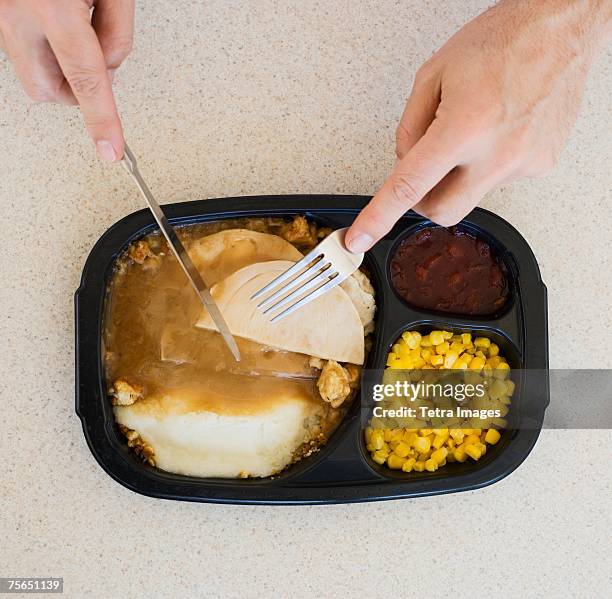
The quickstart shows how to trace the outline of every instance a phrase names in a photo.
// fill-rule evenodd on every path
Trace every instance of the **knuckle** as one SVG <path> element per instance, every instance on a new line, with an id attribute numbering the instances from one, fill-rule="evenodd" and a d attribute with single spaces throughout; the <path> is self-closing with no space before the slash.
<path id="1" fill-rule="evenodd" d="M 508 145 L 512 151 L 518 154 L 524 154 L 533 146 L 530 127 L 525 122 L 515 128 L 508 139 Z"/>
<path id="2" fill-rule="evenodd" d="M 491 139 L 495 128 L 490 121 L 484 117 L 477 115 L 470 115 L 463 119 L 461 123 L 457 125 L 456 139 L 460 140 L 459 145 L 460 151 L 467 152 L 483 143 L 484 140 Z"/>
<path id="3" fill-rule="evenodd" d="M 462 203 L 462 198 L 456 196 L 452 202 L 445 200 L 441 201 L 437 200 L 432 201 L 431 195 L 428 195 L 426 205 L 419 205 L 415 207 L 415 211 L 438 225 L 445 227 L 450 227 L 459 223 L 462 219 L 464 215 L 461 211 L 456 209 L 455 206 Z"/>
<path id="4" fill-rule="evenodd" d="M 400 122 L 395 131 L 395 136 L 396 144 L 405 141 L 409 136 L 408 132 L 406 128 L 403 123 Z"/>
<path id="5" fill-rule="evenodd" d="M 462 219 L 451 211 L 437 206 L 431 206 L 419 212 L 433 222 L 444 227 L 449 227 L 455 225 Z"/>
<path id="6" fill-rule="evenodd" d="M 433 57 L 424 62 L 421 66 L 417 71 L 414 78 L 415 84 L 422 84 L 430 81 L 433 76 L 435 70 L 434 66 Z"/>
<path id="7" fill-rule="evenodd" d="M 402 207 L 406 209 L 418 201 L 421 195 L 420 186 L 415 178 L 405 173 L 398 173 L 393 176 L 391 183 L 391 199 L 398 207 Z"/>
<path id="8" fill-rule="evenodd" d="M 401 123 L 400 123 L 396 130 L 395 135 L 395 149 L 396 157 L 401 160 L 405 155 L 407 151 L 412 144 L 411 142 L 413 137 L 407 128 Z"/>
<path id="9" fill-rule="evenodd" d="M 455 225 L 460 222 L 461 218 L 454 214 L 447 212 L 440 212 L 435 214 L 431 220 L 436 223 L 444 227 L 450 227 Z"/>
<path id="10" fill-rule="evenodd" d="M 98 72 L 81 68 L 81 70 L 76 71 L 67 76 L 67 80 L 70 86 L 77 97 L 81 97 L 88 98 L 96 96 L 101 90 L 103 85 L 103 80 L 101 76 Z"/>
<path id="11" fill-rule="evenodd" d="M 107 41 L 105 45 L 105 52 L 107 59 L 107 66 L 110 68 L 118 68 L 120 65 L 131 52 L 133 48 L 133 38 L 130 36 L 117 36 Z"/>
<path id="12" fill-rule="evenodd" d="M 36 103 L 46 103 L 55 102 L 56 96 L 52 89 L 47 86 L 35 82 L 31 82 L 24 86 L 25 92 L 32 101 Z"/>

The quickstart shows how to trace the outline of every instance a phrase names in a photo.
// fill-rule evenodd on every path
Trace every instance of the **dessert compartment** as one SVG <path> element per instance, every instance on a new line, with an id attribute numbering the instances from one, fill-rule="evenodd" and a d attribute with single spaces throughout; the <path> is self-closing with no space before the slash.
<path id="1" fill-rule="evenodd" d="M 450 310 L 436 310 L 421 306 L 403 297 L 394 283 L 392 264 L 404 242 L 412 239 L 425 230 L 430 230 L 434 232 L 445 229 L 429 221 L 424 220 L 408 228 L 396 238 L 388 252 L 386 268 L 386 275 L 393 294 L 408 307 L 416 311 L 439 316 L 441 318 L 466 318 L 476 321 L 487 322 L 501 318 L 512 309 L 515 297 L 515 291 L 518 273 L 510 252 L 488 232 L 473 224 L 464 221 L 452 228 L 468 235 L 478 241 L 482 241 L 488 245 L 491 251 L 492 260 L 500 265 L 506 282 L 505 299 L 502 305 L 497 309 L 484 314 L 472 314 Z"/>
<path id="2" fill-rule="evenodd" d="M 85 437 L 94 457 L 111 477 L 134 491 L 156 497 L 205 502 L 288 504 L 367 501 L 451 492 L 485 486 L 506 475 L 522 462 L 537 439 L 538 430 L 518 431 L 509 441 L 499 442 L 499 456 L 482 459 L 478 466 L 452 476 L 443 469 L 430 476 L 399 479 L 374 469 L 364 454 L 359 401 L 355 401 L 327 444 L 315 454 L 298 462 L 277 476 L 266 479 L 206 479 L 170 474 L 137 461 L 129 452 L 115 424 L 110 403 L 107 399 L 102 365 L 101 330 L 106 286 L 114 261 L 128 244 L 156 228 L 148 211 L 143 210 L 126 217 L 109 229 L 95 245 L 84 267 L 81 285 L 75 294 L 77 359 L 76 388 L 76 410 L 82 421 Z M 513 288 L 512 306 L 495 320 L 442 316 L 411 309 L 394 294 L 387 276 L 388 256 L 394 244 L 416 226 L 424 226 L 429 222 L 414 213 L 406 214 L 387 236 L 368 253 L 364 262 L 377 293 L 376 328 L 366 366 L 373 369 L 382 364 L 395 334 L 412 326 L 432 327 L 432 323 L 444 323 L 447 328 L 496 330 L 516 344 L 523 365 L 528 368 L 547 368 L 546 294 L 533 254 L 524 240 L 508 223 L 486 211 L 477 209 L 465 219 L 463 225 L 485 231 L 507 251 L 504 257 L 516 272 L 516 284 Z M 362 196 L 326 196 L 269 196 L 198 201 L 164 206 L 166 213 L 175 226 L 232 218 L 266 216 L 289 217 L 299 214 L 333 228 L 348 226 L 370 197 Z M 546 392 L 537 398 L 536 420 L 542 417 L 548 398 Z"/>

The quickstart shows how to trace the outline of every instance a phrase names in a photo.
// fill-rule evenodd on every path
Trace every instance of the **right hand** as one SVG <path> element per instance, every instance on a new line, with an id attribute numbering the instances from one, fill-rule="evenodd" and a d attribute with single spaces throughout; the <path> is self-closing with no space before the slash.
<path id="1" fill-rule="evenodd" d="M 124 137 L 112 90 L 112 75 L 128 55 L 132 46 L 135 0 L 0 0 L 0 45 L 7 53 L 28 96 L 36 102 L 56 102 L 80 106 L 87 129 L 102 159 L 112 163 L 123 156 Z"/>
<path id="2" fill-rule="evenodd" d="M 444 227 L 456 224 L 470 212 L 491 189 L 516 177 L 544 175 L 552 168 L 564 144 L 578 111 L 589 67 L 593 59 L 610 37 L 612 26 L 612 1 L 502 0 L 493 7 L 463 27 L 420 69 L 397 130 L 396 144 L 397 164 L 384 185 L 358 216 L 346 235 L 346 247 L 355 252 L 366 251 L 387 233 L 409 208 Z"/>

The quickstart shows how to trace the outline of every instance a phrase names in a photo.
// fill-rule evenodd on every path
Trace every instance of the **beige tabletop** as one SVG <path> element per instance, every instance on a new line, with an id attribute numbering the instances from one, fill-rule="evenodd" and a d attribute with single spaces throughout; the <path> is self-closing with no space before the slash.
<path id="1" fill-rule="evenodd" d="M 544 431 L 529 458 L 507 479 L 479 491 L 420 499 L 323 507 L 249 507 L 193 504 L 152 499 L 135 494 L 111 480 L 91 457 L 74 410 L 74 295 L 85 259 L 97 238 L 116 220 L 142 207 L 142 200 L 122 170 L 97 161 L 76 109 L 28 103 L 7 61 L 0 58 L 0 205 L 6 221 L 0 239 L 0 387 L 1 393 L 0 576 L 63 576 L 67 597 L 146 597 L 192 596 L 229 597 L 463 596 L 596 597 L 609 588 L 611 510 L 610 431 Z M 150 185 L 162 202 L 252 194 L 319 193 L 374 193 L 393 163 L 394 129 L 417 67 L 464 22 L 488 5 L 489 1 L 279 1 L 237 2 L 222 0 L 171 2 L 139 2 L 134 53 L 117 75 L 115 86 L 127 136 Z M 552 176 L 511 184 L 490 194 L 482 204 L 510 221 L 531 243 L 549 290 L 550 367 L 612 367 L 612 280 L 610 187 L 612 71 L 609 51 L 593 67 L 580 116 L 561 160 Z"/>

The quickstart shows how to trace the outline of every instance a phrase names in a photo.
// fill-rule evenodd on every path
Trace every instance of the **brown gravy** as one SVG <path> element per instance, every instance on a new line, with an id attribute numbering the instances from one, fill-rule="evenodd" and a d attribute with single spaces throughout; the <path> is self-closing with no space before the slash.
<path id="1" fill-rule="evenodd" d="M 228 414 L 247 414 L 264 411 L 287 396 L 298 397 L 310 402 L 323 403 L 316 387 L 316 372 L 308 364 L 309 357 L 301 354 L 278 351 L 244 339 L 237 339 L 243 360 L 237 364 L 218 333 L 196 328 L 194 324 L 203 308 L 165 242 L 157 233 L 144 238 L 153 253 L 141 264 L 134 261 L 128 252 L 118 259 L 115 272 L 108 289 L 104 333 L 106 376 L 109 387 L 118 377 L 143 387 L 151 412 L 167 394 L 181 398 L 173 407 L 180 411 L 206 410 Z M 179 234 L 188 251 L 191 244 L 202 237 L 225 229 L 244 228 L 275 234 L 287 223 L 282 219 L 240 219 L 181 227 Z M 234 256 L 226 256 L 223 262 L 214 265 L 214 276 L 219 280 L 242 266 L 240 251 Z M 302 252 L 309 247 L 294 243 Z M 325 411 L 338 413 L 324 404 Z"/>

